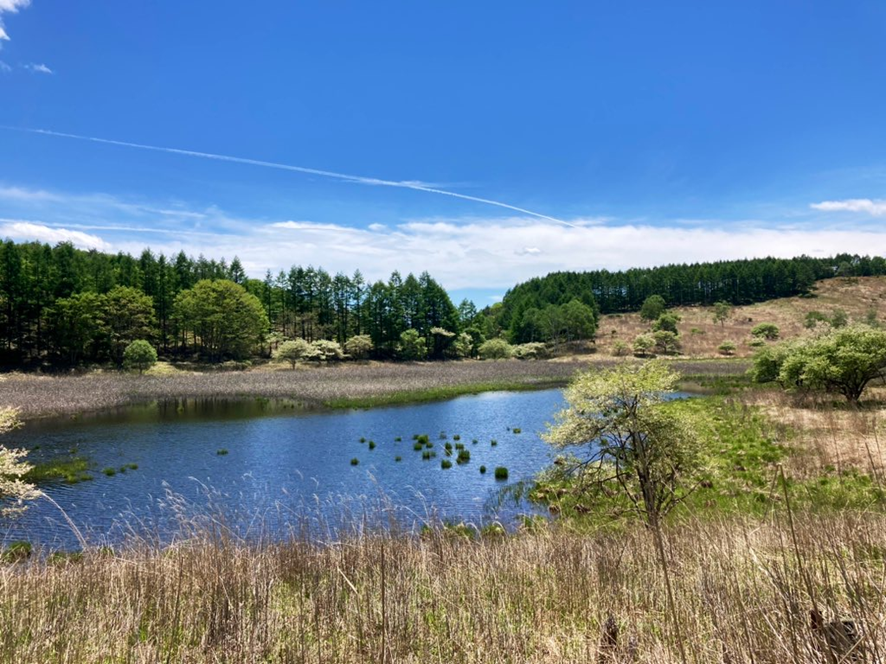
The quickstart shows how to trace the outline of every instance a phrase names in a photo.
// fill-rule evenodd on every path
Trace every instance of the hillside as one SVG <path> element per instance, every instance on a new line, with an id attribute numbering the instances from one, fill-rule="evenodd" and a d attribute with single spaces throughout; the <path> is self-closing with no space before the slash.
<path id="1" fill-rule="evenodd" d="M 684 355 L 699 357 L 720 357 L 717 348 L 725 339 L 737 343 L 736 357 L 746 357 L 752 355 L 755 349 L 748 345 L 753 327 L 760 323 L 771 322 L 779 326 L 782 340 L 810 333 L 803 325 L 807 313 L 816 311 L 830 317 L 836 309 L 844 311 L 850 320 L 864 320 L 872 308 L 876 312 L 878 320 L 883 320 L 886 315 L 886 277 L 839 278 L 817 281 L 811 296 L 782 298 L 751 305 L 734 307 L 730 317 L 723 325 L 713 322 L 713 307 L 675 307 L 671 309 L 683 317 L 678 326 Z M 600 353 L 611 354 L 617 339 L 631 344 L 636 335 L 649 330 L 649 323 L 640 319 L 639 313 L 603 315 L 599 318 L 597 348 Z"/>

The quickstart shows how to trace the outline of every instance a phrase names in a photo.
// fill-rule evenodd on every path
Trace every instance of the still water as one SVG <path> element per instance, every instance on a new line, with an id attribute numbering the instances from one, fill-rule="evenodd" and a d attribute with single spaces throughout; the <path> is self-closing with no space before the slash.
<path id="1" fill-rule="evenodd" d="M 341 412 L 304 412 L 284 410 L 262 401 L 185 401 L 153 404 L 87 418 L 35 422 L 5 437 L 4 444 L 32 449 L 31 461 L 41 461 L 73 451 L 91 460 L 93 479 L 73 485 L 58 483 L 43 488 L 56 505 L 45 499 L 36 500 L 24 515 L 0 532 L 3 541 L 24 539 L 51 547 L 77 548 L 81 541 L 112 544 L 134 533 L 166 543 L 185 534 L 190 523 L 222 523 L 242 537 L 283 537 L 296 530 L 321 538 L 335 538 L 345 529 L 385 526 L 414 530 L 429 522 L 448 520 L 482 524 L 495 519 L 512 524 L 517 515 L 534 511 L 530 505 L 500 498 L 502 486 L 529 479 L 552 461 L 552 449 L 538 436 L 564 403 L 560 389 L 529 392 L 492 392 L 428 404 Z M 437 457 L 425 461 L 413 447 L 413 434 L 428 434 Z M 470 462 L 460 465 L 443 452 L 446 443 L 462 443 L 470 453 Z M 509 469 L 508 482 L 496 481 L 493 472 L 498 465 Z M 112 477 L 101 473 L 104 467 L 118 470 Z M 453 461 L 450 469 L 440 468 L 445 457 Z M 137 464 L 137 469 L 118 472 L 125 464 Z"/>

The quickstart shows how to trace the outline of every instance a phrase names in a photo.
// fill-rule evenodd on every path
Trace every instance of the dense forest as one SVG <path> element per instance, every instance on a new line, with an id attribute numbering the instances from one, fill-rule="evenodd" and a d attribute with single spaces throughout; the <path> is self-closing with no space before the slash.
<path id="1" fill-rule="evenodd" d="M 720 301 L 743 305 L 779 298 L 806 294 L 813 288 L 815 281 L 836 276 L 869 276 L 886 274 L 886 259 L 879 257 L 862 257 L 842 254 L 829 258 L 814 258 L 805 256 L 789 259 L 770 258 L 674 265 L 613 272 L 602 270 L 583 272 L 557 272 L 517 285 L 506 294 L 496 316 L 497 323 L 509 333 L 512 342 L 519 343 L 537 340 L 545 325 L 548 306 L 561 306 L 577 298 L 604 314 L 638 311 L 648 295 L 662 295 L 668 306 L 711 305 Z"/>
<path id="2" fill-rule="evenodd" d="M 135 339 L 149 339 L 163 355 L 183 357 L 196 354 L 212 360 L 248 355 L 283 338 L 330 339 L 342 344 L 354 335 L 369 335 L 375 357 L 392 357 L 405 330 L 416 330 L 430 357 L 442 355 L 445 341 L 483 321 L 469 301 L 456 308 L 443 288 L 428 274 L 402 276 L 395 271 L 387 282 L 367 283 L 360 273 L 331 275 L 320 268 L 296 266 L 275 276 L 269 272 L 264 279 L 248 279 L 238 258 L 229 263 L 179 254 L 170 259 L 146 249 L 138 258 L 122 253 L 114 255 L 75 249 L 71 244 L 7 243 L 0 244 L 0 358 L 6 367 L 48 362 L 69 365 L 100 361 L 119 361 L 126 344 Z M 479 340 L 485 337 L 480 328 L 471 330 Z M 217 283 L 221 280 L 238 285 L 231 288 Z M 259 344 L 243 343 L 258 338 Z"/>
<path id="3" fill-rule="evenodd" d="M 149 340 L 164 357 L 217 361 L 269 354 L 284 339 L 331 340 L 343 346 L 357 336 L 372 357 L 413 359 L 475 356 L 483 342 L 502 336 L 514 344 L 537 342 L 551 344 L 593 338 L 599 314 L 638 310 L 648 295 L 661 294 L 669 306 L 710 304 L 720 301 L 742 304 L 807 293 L 816 280 L 836 276 L 886 275 L 886 259 L 842 255 L 831 258 L 762 259 L 672 266 L 614 272 L 555 273 L 520 284 L 508 292 L 500 304 L 478 311 L 470 300 L 454 305 L 444 288 L 425 272 L 418 276 L 393 273 L 387 281 L 367 282 L 360 273 L 331 275 L 321 268 L 296 266 L 263 279 L 248 278 L 237 257 L 230 261 L 190 257 L 182 252 L 171 258 L 144 250 L 139 257 L 80 250 L 67 243 L 56 244 L 0 242 L 0 364 L 5 367 L 70 366 L 100 362 L 121 363 L 126 345 L 137 339 Z"/>

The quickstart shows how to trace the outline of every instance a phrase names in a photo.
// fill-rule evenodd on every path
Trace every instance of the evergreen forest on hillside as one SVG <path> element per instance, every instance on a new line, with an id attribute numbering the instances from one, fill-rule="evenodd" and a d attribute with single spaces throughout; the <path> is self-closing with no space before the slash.
<path id="1" fill-rule="evenodd" d="M 604 270 L 581 272 L 558 272 L 529 280 L 516 286 L 505 295 L 496 318 L 499 325 L 508 332 L 513 344 L 545 340 L 545 308 L 551 305 L 562 305 L 576 298 L 605 314 L 639 311 L 647 296 L 661 295 L 669 307 L 701 305 L 708 306 L 718 302 L 727 302 L 733 305 L 745 305 L 780 298 L 809 294 L 816 281 L 837 276 L 874 276 L 886 274 L 886 260 L 882 257 L 864 257 L 841 254 L 830 258 L 815 258 L 804 256 L 788 259 L 768 258 L 688 264 L 678 264 L 649 268 L 638 268 L 615 272 Z"/>

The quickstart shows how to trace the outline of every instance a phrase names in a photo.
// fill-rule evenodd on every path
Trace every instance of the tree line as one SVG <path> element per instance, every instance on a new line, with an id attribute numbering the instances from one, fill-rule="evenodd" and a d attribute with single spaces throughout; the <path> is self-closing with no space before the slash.
<path id="1" fill-rule="evenodd" d="M 419 357 L 443 358 L 462 334 L 470 337 L 473 352 L 494 330 L 469 300 L 456 307 L 440 284 L 425 272 L 417 277 L 394 272 L 387 281 L 367 282 L 360 273 L 331 275 L 321 268 L 296 266 L 263 279 L 248 278 L 239 260 L 193 258 L 182 252 L 170 258 L 146 249 L 138 256 L 78 250 L 69 243 L 56 244 L 0 242 L 0 362 L 7 367 L 37 365 L 47 362 L 64 365 L 101 361 L 121 362 L 126 346 L 135 339 L 149 339 L 166 357 L 196 355 L 209 360 L 244 357 L 259 350 L 269 355 L 272 344 L 284 339 L 333 340 L 343 345 L 353 336 L 370 337 L 374 357 L 392 357 L 401 349 L 404 332 Z"/>
<path id="2" fill-rule="evenodd" d="M 575 299 L 603 314 L 638 311 L 650 295 L 661 295 L 669 307 L 696 305 L 709 306 L 719 302 L 741 305 L 810 293 L 815 281 L 838 276 L 850 277 L 886 275 L 886 258 L 841 254 L 830 258 L 799 257 L 788 259 L 769 258 L 672 265 L 650 268 L 638 268 L 615 272 L 604 270 L 581 272 L 557 272 L 522 283 L 507 292 L 500 306 L 494 313 L 497 324 L 508 331 L 512 342 L 521 343 L 537 340 L 539 315 L 552 305 L 561 307 Z"/>

